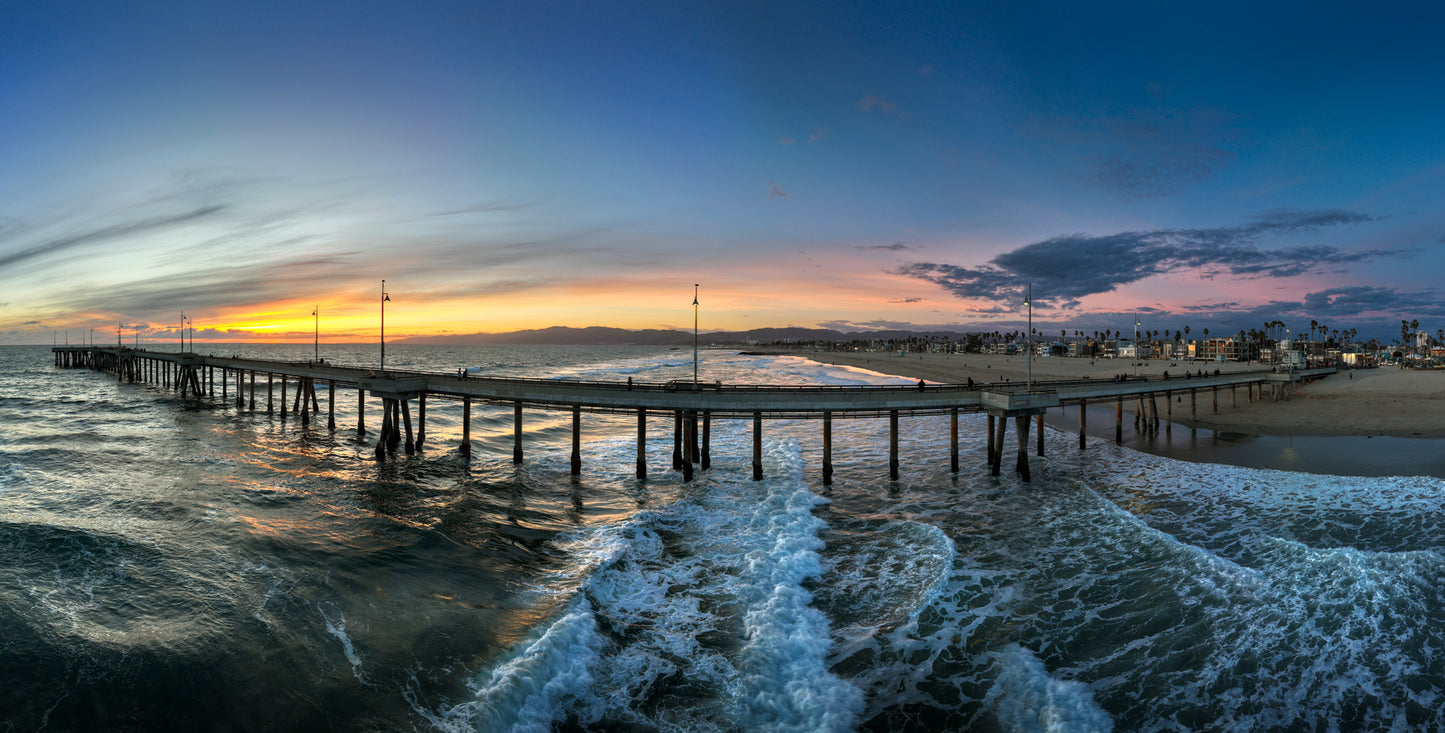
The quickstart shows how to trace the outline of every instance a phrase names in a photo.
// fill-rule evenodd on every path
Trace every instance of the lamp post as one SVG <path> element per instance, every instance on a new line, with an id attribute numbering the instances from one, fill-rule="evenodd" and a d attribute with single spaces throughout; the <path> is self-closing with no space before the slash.
<path id="1" fill-rule="evenodd" d="M 1028 322 L 1026 363 L 1027 364 L 1026 381 L 1026 388 L 1031 391 L 1032 387 L 1032 356 L 1033 352 L 1032 341 L 1032 323 L 1031 312 L 1032 314 L 1031 282 L 1027 286 L 1025 304 L 1028 310 Z"/>
<path id="2" fill-rule="evenodd" d="M 180 340 L 180 353 L 185 353 L 185 326 L 187 318 L 185 313 L 181 311 Z"/>
<path id="3" fill-rule="evenodd" d="M 696 390 L 698 382 L 698 309 L 699 305 L 698 296 L 698 290 L 699 284 L 694 283 L 695 290 L 693 303 L 694 307 L 694 351 L 693 355 L 694 377 L 694 385 Z"/>
<path id="4" fill-rule="evenodd" d="M 384 374 L 385 352 L 384 326 L 385 320 L 385 303 L 390 301 L 389 295 L 386 291 L 384 278 L 381 282 L 381 313 L 380 336 L 381 357 L 380 364 L 381 370 Z"/>
<path id="5" fill-rule="evenodd" d="M 319 362 L 319 304 L 313 308 L 313 312 L 312 314 L 315 319 L 314 344 L 314 359 Z"/>

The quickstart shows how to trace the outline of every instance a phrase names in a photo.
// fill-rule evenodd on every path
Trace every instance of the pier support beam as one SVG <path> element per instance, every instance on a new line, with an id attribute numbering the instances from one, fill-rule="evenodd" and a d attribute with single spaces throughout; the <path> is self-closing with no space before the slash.
<path id="1" fill-rule="evenodd" d="M 358 388 L 358 420 L 357 429 L 358 435 L 364 436 L 366 434 L 365 419 L 365 402 L 366 390 Z"/>
<path id="2" fill-rule="evenodd" d="M 249 405 L 249 409 L 253 411 L 256 409 L 256 371 L 251 369 L 249 379 L 250 388 Z"/>
<path id="3" fill-rule="evenodd" d="M 760 411 L 754 411 L 753 416 L 753 447 L 752 476 L 754 481 L 759 481 L 763 479 L 762 453 L 762 415 Z"/>
<path id="4" fill-rule="evenodd" d="M 571 474 L 574 478 L 580 476 L 581 468 L 581 460 L 580 449 L 581 441 L 580 437 L 581 413 L 579 405 L 572 405 L 572 441 L 570 462 Z"/>
<path id="5" fill-rule="evenodd" d="M 1218 387 L 1216 386 L 1211 388 L 1212 395 L 1212 411 L 1214 414 L 1218 414 Z"/>
<path id="6" fill-rule="evenodd" d="M 389 399 L 389 403 L 391 431 L 386 442 L 388 453 L 393 456 L 401 444 L 401 437 L 400 424 L 401 420 L 400 409 L 400 404 L 401 400 L 395 399 Z"/>
<path id="7" fill-rule="evenodd" d="M 890 410 L 889 417 L 889 474 L 891 480 L 897 480 L 899 476 L 899 456 L 898 447 L 899 441 L 898 410 Z"/>
<path id="8" fill-rule="evenodd" d="M 514 464 L 520 464 L 523 460 L 522 435 L 522 404 L 518 402 L 514 404 L 514 431 L 513 460 Z"/>
<path id="9" fill-rule="evenodd" d="M 997 420 L 997 432 L 993 442 L 993 449 L 991 453 L 990 464 L 991 475 L 996 476 L 1000 476 L 1003 451 L 1003 447 L 1007 423 L 1007 417 L 1003 416 L 999 416 Z"/>
<path id="10" fill-rule="evenodd" d="M 267 372 L 267 413 L 269 414 L 274 411 L 274 374 Z"/>
<path id="11" fill-rule="evenodd" d="M 1116 445 L 1122 444 L 1123 407 L 1122 409 L 1123 398 L 1121 396 L 1116 399 Z"/>
<path id="12" fill-rule="evenodd" d="M 1081 399 L 1079 403 L 1079 450 L 1086 450 L 1087 408 L 1087 401 Z"/>
<path id="13" fill-rule="evenodd" d="M 470 457 L 472 451 L 471 440 L 471 397 L 463 397 L 462 422 L 462 438 L 459 448 L 460 452 L 463 456 Z"/>
<path id="14" fill-rule="evenodd" d="M 405 451 L 407 455 L 413 455 L 416 451 L 416 445 L 413 438 L 412 426 L 410 413 L 408 405 L 409 399 L 403 398 L 395 401 L 399 404 L 405 430 Z"/>
<path id="15" fill-rule="evenodd" d="M 335 380 L 328 380 L 328 388 L 329 392 L 328 403 L 328 430 L 335 431 L 336 427 L 335 416 L 336 394 L 336 387 Z"/>
<path id="16" fill-rule="evenodd" d="M 1036 417 L 1037 439 L 1037 455 L 1041 457 L 1045 456 L 1044 425 L 1044 413 L 1040 412 Z"/>
<path id="17" fill-rule="evenodd" d="M 1015 417 L 1018 436 L 1018 444 L 1016 470 L 1021 475 L 1023 482 L 1029 482 L 1031 477 L 1027 452 L 1030 423 L 1030 418 L 1026 415 L 1019 415 Z"/>
<path id="18" fill-rule="evenodd" d="M 700 466 L 701 470 L 709 470 L 711 462 L 710 457 L 710 428 L 711 418 L 710 411 L 704 409 L 702 421 L 702 436 L 701 459 Z"/>
<path id="19" fill-rule="evenodd" d="M 281 396 L 280 400 L 281 406 L 281 418 L 284 422 L 287 416 L 287 384 L 288 380 L 285 375 L 282 375 L 280 380 L 281 392 Z"/>
<path id="20" fill-rule="evenodd" d="M 678 471 L 682 470 L 683 463 L 682 446 L 683 441 L 682 428 L 682 410 L 674 410 L 672 469 Z"/>
<path id="21" fill-rule="evenodd" d="M 823 445 L 822 468 L 822 479 L 825 486 L 831 485 L 834 471 L 832 456 L 832 411 L 823 411 Z"/>
<path id="22" fill-rule="evenodd" d="M 418 408 L 417 431 L 416 435 L 415 446 L 418 451 L 422 450 L 426 433 L 426 393 L 423 392 L 418 395 Z"/>
<path id="23" fill-rule="evenodd" d="M 636 460 L 636 478 L 640 481 L 646 480 L 647 476 L 646 457 L 646 433 L 647 413 L 645 408 L 637 408 L 637 437 Z"/>
<path id="24" fill-rule="evenodd" d="M 1191 421 L 1197 421 L 1197 396 L 1195 388 L 1190 388 L 1190 397 L 1191 401 L 1190 416 Z"/>
<path id="25" fill-rule="evenodd" d="M 958 429 L 958 408 L 953 406 L 950 410 L 950 471 L 955 474 L 960 471 Z"/>

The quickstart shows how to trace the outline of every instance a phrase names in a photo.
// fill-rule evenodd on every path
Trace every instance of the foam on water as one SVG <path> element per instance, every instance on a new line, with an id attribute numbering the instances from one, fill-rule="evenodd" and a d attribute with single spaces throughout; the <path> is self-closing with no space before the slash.
<path id="1" fill-rule="evenodd" d="M 994 655 L 1000 671 L 990 698 L 998 721 L 1004 730 L 1022 733 L 1074 733 L 1105 732 L 1113 730 L 1113 721 L 1095 703 L 1088 687 L 1076 681 L 1061 680 L 1049 675 L 1038 658 L 1015 643 Z"/>
<path id="2" fill-rule="evenodd" d="M 451 726 L 465 720 L 478 729 L 535 730 L 566 719 L 589 725 L 636 725 L 663 730 L 852 730 L 863 707 L 859 689 L 828 671 L 832 637 L 826 617 L 813 607 L 804 583 L 820 573 L 821 523 L 812 510 L 824 500 L 810 492 L 801 478 L 801 458 L 795 442 L 769 442 L 764 456 L 770 478 L 758 483 L 720 472 L 696 482 L 692 494 L 666 507 L 638 512 L 626 520 L 560 537 L 557 546 L 577 559 L 576 569 L 558 574 L 538 591 L 549 595 L 576 589 L 564 611 L 505 661 L 477 679 L 476 699 L 436 717 Z"/>

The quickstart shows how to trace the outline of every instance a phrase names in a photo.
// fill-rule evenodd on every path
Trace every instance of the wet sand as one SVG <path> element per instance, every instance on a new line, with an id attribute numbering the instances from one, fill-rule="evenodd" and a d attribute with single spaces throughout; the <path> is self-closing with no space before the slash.
<path id="1" fill-rule="evenodd" d="M 1219 413 L 1210 412 L 1202 399 L 1197 420 L 1190 421 L 1182 410 L 1175 413 L 1175 423 L 1225 433 L 1279 436 L 1354 436 L 1445 437 L 1445 371 L 1407 371 L 1392 367 L 1346 371 L 1290 389 L 1290 400 L 1249 402 L 1241 388 L 1234 408 L 1226 390 L 1220 392 Z M 887 353 L 787 351 L 770 350 L 770 353 L 789 353 L 823 363 L 856 367 L 882 373 L 942 383 L 1026 381 L 1027 364 L 1023 356 L 916 354 L 899 357 Z M 1262 369 L 1260 364 L 1150 360 L 1146 362 L 1058 357 L 1035 357 L 1032 367 L 1034 380 L 1088 378 L 1106 380 L 1122 373 L 1157 376 L 1168 370 L 1171 375 L 1201 370 L 1226 373 Z"/>

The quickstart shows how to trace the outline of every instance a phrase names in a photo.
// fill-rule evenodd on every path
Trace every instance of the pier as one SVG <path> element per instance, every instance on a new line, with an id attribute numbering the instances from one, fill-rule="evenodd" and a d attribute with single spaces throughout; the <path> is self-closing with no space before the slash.
<path id="1" fill-rule="evenodd" d="M 1031 426 L 1037 424 L 1037 455 L 1044 455 L 1043 416 L 1048 409 L 1079 405 L 1079 450 L 1086 449 L 1087 405 L 1115 405 L 1115 441 L 1121 443 L 1125 402 L 1135 403 L 1135 423 L 1148 430 L 1172 424 L 1175 398 L 1188 395 L 1189 420 L 1197 416 L 1201 397 L 1217 413 L 1222 390 L 1235 406 L 1242 390 L 1246 399 L 1286 399 L 1293 384 L 1335 373 L 1334 367 L 1281 373 L 1268 370 L 1186 378 L 1035 382 L 1030 389 L 1022 384 L 924 384 L 901 386 L 797 386 L 731 385 L 683 380 L 660 383 L 578 381 L 378 370 L 313 361 L 291 362 L 113 347 L 69 346 L 52 348 L 57 368 L 87 368 L 113 373 L 120 382 L 156 384 L 189 397 L 234 400 L 236 408 L 295 417 L 304 427 L 324 419 L 328 430 L 335 430 L 338 390 L 356 390 L 358 435 L 366 435 L 366 396 L 382 400 L 375 459 L 386 460 L 401 450 L 410 455 L 424 448 L 428 405 L 440 400 L 460 406 L 462 435 L 457 451 L 471 455 L 470 415 L 475 402 L 513 407 L 513 461 L 524 461 L 524 411 L 529 408 L 571 412 L 571 474 L 581 475 L 582 413 L 628 414 L 637 416 L 637 479 L 647 479 L 646 444 L 649 420 L 671 422 L 673 435 L 672 467 L 690 482 L 696 470 L 710 469 L 712 420 L 749 420 L 752 427 L 752 478 L 761 481 L 763 421 L 771 419 L 821 419 L 823 436 L 822 483 L 833 482 L 832 433 L 834 419 L 869 418 L 889 420 L 889 476 L 898 479 L 900 416 L 949 415 L 951 471 L 959 471 L 958 414 L 987 413 L 987 461 L 993 476 L 1001 474 L 1008 420 L 1015 421 L 1015 469 L 1024 481 L 1030 480 L 1029 449 Z M 1159 414 L 1158 397 L 1164 397 L 1165 417 Z"/>

